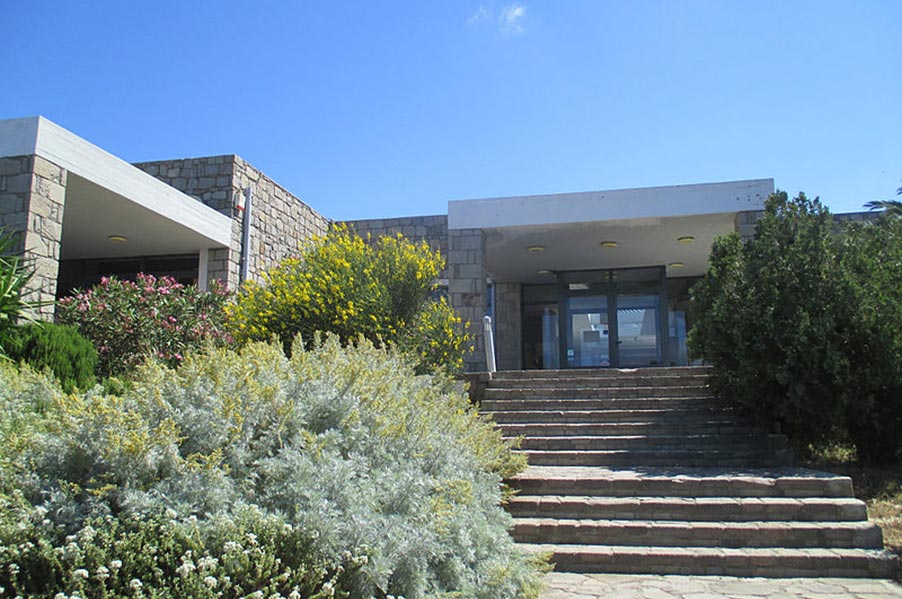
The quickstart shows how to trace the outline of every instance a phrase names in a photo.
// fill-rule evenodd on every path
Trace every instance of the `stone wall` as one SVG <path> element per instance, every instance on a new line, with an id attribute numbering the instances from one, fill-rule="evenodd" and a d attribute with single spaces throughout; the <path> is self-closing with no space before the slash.
<path id="1" fill-rule="evenodd" d="M 494 284 L 495 294 L 495 328 L 496 360 L 498 370 L 518 370 L 522 368 L 521 309 L 521 283 L 498 283 Z"/>
<path id="2" fill-rule="evenodd" d="M 254 188 L 250 246 L 251 245 L 249 273 L 250 278 L 257 278 L 287 256 L 298 254 L 300 245 L 305 239 L 325 234 L 329 228 L 330 220 L 320 214 L 298 198 L 238 156 L 234 156 L 234 167 L 233 186 L 236 194 L 252 184 Z"/>
<path id="3" fill-rule="evenodd" d="M 740 238 L 744 241 L 754 238 L 755 232 L 755 226 L 758 220 L 764 215 L 764 210 L 759 211 L 745 211 L 737 213 L 734 222 L 736 231 L 740 234 Z M 846 222 L 850 222 L 871 221 L 877 219 L 882 213 L 878 211 L 865 211 L 860 212 L 833 214 L 834 220 L 839 223 Z"/>
<path id="4" fill-rule="evenodd" d="M 249 185 L 254 185 L 249 260 L 249 278 L 256 279 L 282 259 L 297 252 L 299 243 L 310 236 L 324 234 L 330 221 L 237 155 L 219 156 L 139 163 L 135 166 L 233 219 L 231 248 L 210 251 L 208 266 L 208 277 L 226 282 L 231 290 L 239 285 L 242 234 L 244 213 L 236 208 L 237 199 Z"/>
<path id="5" fill-rule="evenodd" d="M 464 321 L 468 323 L 468 329 L 474 340 L 474 351 L 465 356 L 465 368 L 469 371 L 485 371 L 484 337 L 482 320 L 486 313 L 486 272 L 484 266 L 484 236 L 481 229 L 447 230 L 447 215 L 344 221 L 351 229 L 362 235 L 370 234 L 373 238 L 400 233 L 414 241 L 425 240 L 434 250 L 438 249 L 446 260 L 446 267 L 440 277 L 448 281 L 448 295 L 450 304 Z"/>
<path id="6" fill-rule="evenodd" d="M 448 270 L 450 304 L 464 321 L 469 323 L 469 331 L 474 339 L 474 351 L 465 357 L 465 366 L 468 371 L 478 371 L 485 370 L 485 351 L 482 319 L 487 311 L 486 294 L 487 290 L 485 264 L 485 239 L 482 229 L 460 229 L 449 231 Z"/>
<path id="7" fill-rule="evenodd" d="M 410 240 L 415 242 L 426 241 L 434 251 L 438 250 L 446 261 L 446 268 L 441 278 L 448 278 L 448 238 L 447 215 L 431 215 L 427 216 L 343 221 L 341 222 L 362 236 L 368 235 L 373 239 L 388 235 L 393 235 L 400 233 Z"/>
<path id="8" fill-rule="evenodd" d="M 0 158 L 0 228 L 20 235 L 17 251 L 26 253 L 28 260 L 27 265 L 33 269 L 34 273 L 26 289 L 25 300 L 42 303 L 35 316 L 46 319 L 52 319 L 56 294 L 63 220 L 68 172 L 50 161 L 35 155 Z"/>

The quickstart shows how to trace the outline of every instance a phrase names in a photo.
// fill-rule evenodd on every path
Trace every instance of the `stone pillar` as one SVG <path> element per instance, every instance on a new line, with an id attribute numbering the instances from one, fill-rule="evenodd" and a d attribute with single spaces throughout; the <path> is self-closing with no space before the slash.
<path id="1" fill-rule="evenodd" d="M 497 366 L 499 370 L 522 370 L 522 352 L 521 329 L 522 324 L 521 305 L 521 283 L 499 283 L 495 282 L 495 334 Z"/>
<path id="2" fill-rule="evenodd" d="M 26 265 L 35 271 L 26 289 L 25 300 L 43 303 L 37 310 L 37 317 L 47 320 L 53 319 L 57 286 L 63 218 L 68 174 L 66 170 L 38 155 L 0 158 L 0 226 L 8 232 L 20 234 L 19 251 L 25 253 Z"/>
<path id="3" fill-rule="evenodd" d="M 469 323 L 469 332 L 474 338 L 474 351 L 465 356 L 465 369 L 472 372 L 485 370 L 485 352 L 482 320 L 486 313 L 486 273 L 484 263 L 484 235 L 481 229 L 449 230 L 448 270 L 449 278 L 449 296 L 451 305 L 460 317 Z"/>

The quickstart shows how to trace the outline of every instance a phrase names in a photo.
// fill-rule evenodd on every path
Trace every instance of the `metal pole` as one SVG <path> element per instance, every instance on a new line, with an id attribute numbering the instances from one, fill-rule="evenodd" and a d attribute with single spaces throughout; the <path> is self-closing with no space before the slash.
<path id="1" fill-rule="evenodd" d="M 490 316 L 486 315 L 483 319 L 484 329 L 484 336 L 487 371 L 490 373 L 496 372 L 496 367 L 494 341 L 492 326 L 492 321 Z"/>
<path id="2" fill-rule="evenodd" d="M 243 283 L 249 278 L 250 258 L 250 238 L 252 219 L 252 210 L 253 186 L 251 185 L 244 189 L 245 203 L 240 260 L 239 284 Z"/>

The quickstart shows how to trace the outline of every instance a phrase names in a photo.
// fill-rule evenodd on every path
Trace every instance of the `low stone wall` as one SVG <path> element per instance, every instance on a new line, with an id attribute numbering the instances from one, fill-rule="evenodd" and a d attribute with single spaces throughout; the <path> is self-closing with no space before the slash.
<path id="1" fill-rule="evenodd" d="M 15 251 L 26 253 L 29 267 L 33 268 L 34 273 L 26 289 L 25 300 L 42 303 L 35 316 L 46 319 L 52 318 L 57 287 L 62 229 L 68 171 L 37 155 L 0 158 L 0 227 L 7 231 L 20 234 L 19 246 Z"/>

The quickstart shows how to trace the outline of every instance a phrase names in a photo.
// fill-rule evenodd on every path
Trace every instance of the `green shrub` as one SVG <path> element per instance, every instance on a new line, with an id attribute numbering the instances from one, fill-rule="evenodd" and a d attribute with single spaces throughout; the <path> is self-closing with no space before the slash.
<path id="1" fill-rule="evenodd" d="M 0 356 L 5 355 L 6 351 L 4 341 L 9 339 L 9 331 L 22 319 L 29 320 L 28 311 L 35 305 L 23 299 L 23 292 L 33 273 L 30 269 L 25 267 L 16 252 L 17 239 L 15 235 L 6 232 L 0 229 Z"/>
<path id="2" fill-rule="evenodd" d="M 800 445 L 822 445 L 854 439 L 862 459 L 892 460 L 902 442 L 900 424 L 899 375 L 902 305 L 898 298 L 902 284 L 902 237 L 890 221 L 850 228 L 840 226 L 817 200 L 810 200 L 803 195 L 791 200 L 783 192 L 770 197 L 763 216 L 757 224 L 755 238 L 743 245 L 735 234 L 715 241 L 706 277 L 693 288 L 693 308 L 698 320 L 690 335 L 691 349 L 715 367 L 711 382 L 722 396 L 776 424 Z"/>
<path id="3" fill-rule="evenodd" d="M 74 326 L 93 343 L 100 357 L 99 372 L 104 377 L 125 375 L 149 357 L 162 360 L 174 366 L 181 362 L 187 352 L 197 349 L 205 344 L 226 345 L 231 344 L 231 337 L 224 329 L 224 306 L 228 296 L 221 286 L 215 283 L 212 291 L 204 292 L 193 286 L 184 286 L 170 277 L 155 278 L 151 275 L 138 274 L 135 282 L 106 277 L 91 290 L 79 292 L 58 302 L 57 314 L 60 322 Z"/>
<path id="4" fill-rule="evenodd" d="M 278 518 L 247 509 L 235 518 L 179 519 L 171 512 L 93 519 L 67 536 L 54 529 L 44 509 L 31 507 L 17 495 L 0 499 L 0 563 L 8 565 L 0 570 L 0 587 L 5 588 L 5 595 L 52 599 L 63 593 L 68 597 L 99 598 L 131 598 L 144 596 L 170 599 L 234 597 L 331 597 L 327 585 L 335 586 L 358 566 L 352 559 L 340 568 L 317 562 L 310 549 L 311 539 L 297 534 Z"/>
<path id="5" fill-rule="evenodd" d="M 226 588 L 223 575 L 240 588 L 222 595 L 235 598 L 258 590 L 288 597 L 296 585 L 300 594 L 358 598 L 388 596 L 486 598 L 536 597 L 542 566 L 517 550 L 507 532 L 511 520 L 501 507 L 503 479 L 526 465 L 488 421 L 477 414 L 455 382 L 443 375 L 415 376 L 405 359 L 364 342 L 347 348 L 332 338 L 306 351 L 299 342 L 288 359 L 279 344 L 250 343 L 238 353 L 222 349 L 186 357 L 178 370 L 148 362 L 122 396 L 105 396 L 98 386 L 86 393 L 66 395 L 36 387 L 33 427 L 18 427 L 20 442 L 1 450 L 9 457 L 3 474 L 35 512 L 28 526 L 0 527 L 0 559 L 18 559 L 14 591 L 39 597 L 78 592 L 84 597 L 125 596 L 124 580 L 140 579 L 145 597 L 209 596 L 201 586 L 208 575 L 216 578 L 216 591 Z M 0 368 L 0 384 L 25 390 L 33 373 Z M 100 579 L 95 573 L 115 559 L 121 561 L 121 580 Z M 215 572 L 199 575 L 201 557 L 216 559 Z M 245 557 L 246 565 L 228 566 L 229 555 L 243 556 L 245 550 L 261 552 Z M 29 534 L 28 560 L 21 557 L 24 541 Z M 24 402 L 0 392 L 3 402 Z M 87 526 L 93 541 L 81 543 Z"/>
<path id="6" fill-rule="evenodd" d="M 7 334 L 7 355 L 14 360 L 23 361 L 38 370 L 49 368 L 60 382 L 63 389 L 68 392 L 77 389 L 86 389 L 96 384 L 95 371 L 98 360 L 98 355 L 92 344 L 73 327 L 48 323 L 37 323 L 12 328 Z"/>
<path id="7" fill-rule="evenodd" d="M 247 282 L 232 305 L 227 306 L 230 329 L 238 341 L 269 340 L 273 335 L 279 338 L 287 351 L 298 334 L 309 345 L 317 332 L 335 333 L 346 343 L 362 336 L 374 343 L 395 345 L 411 351 L 423 371 L 435 367 L 452 370 L 462 368 L 464 353 L 469 350 L 469 339 L 460 320 L 446 304 L 433 305 L 430 295 L 444 262 L 439 253 L 431 251 L 426 243 L 413 244 L 400 235 L 381 237 L 373 244 L 338 225 L 325 236 L 312 239 L 303 249 L 303 256 L 287 258 L 266 274 L 262 283 Z"/>

